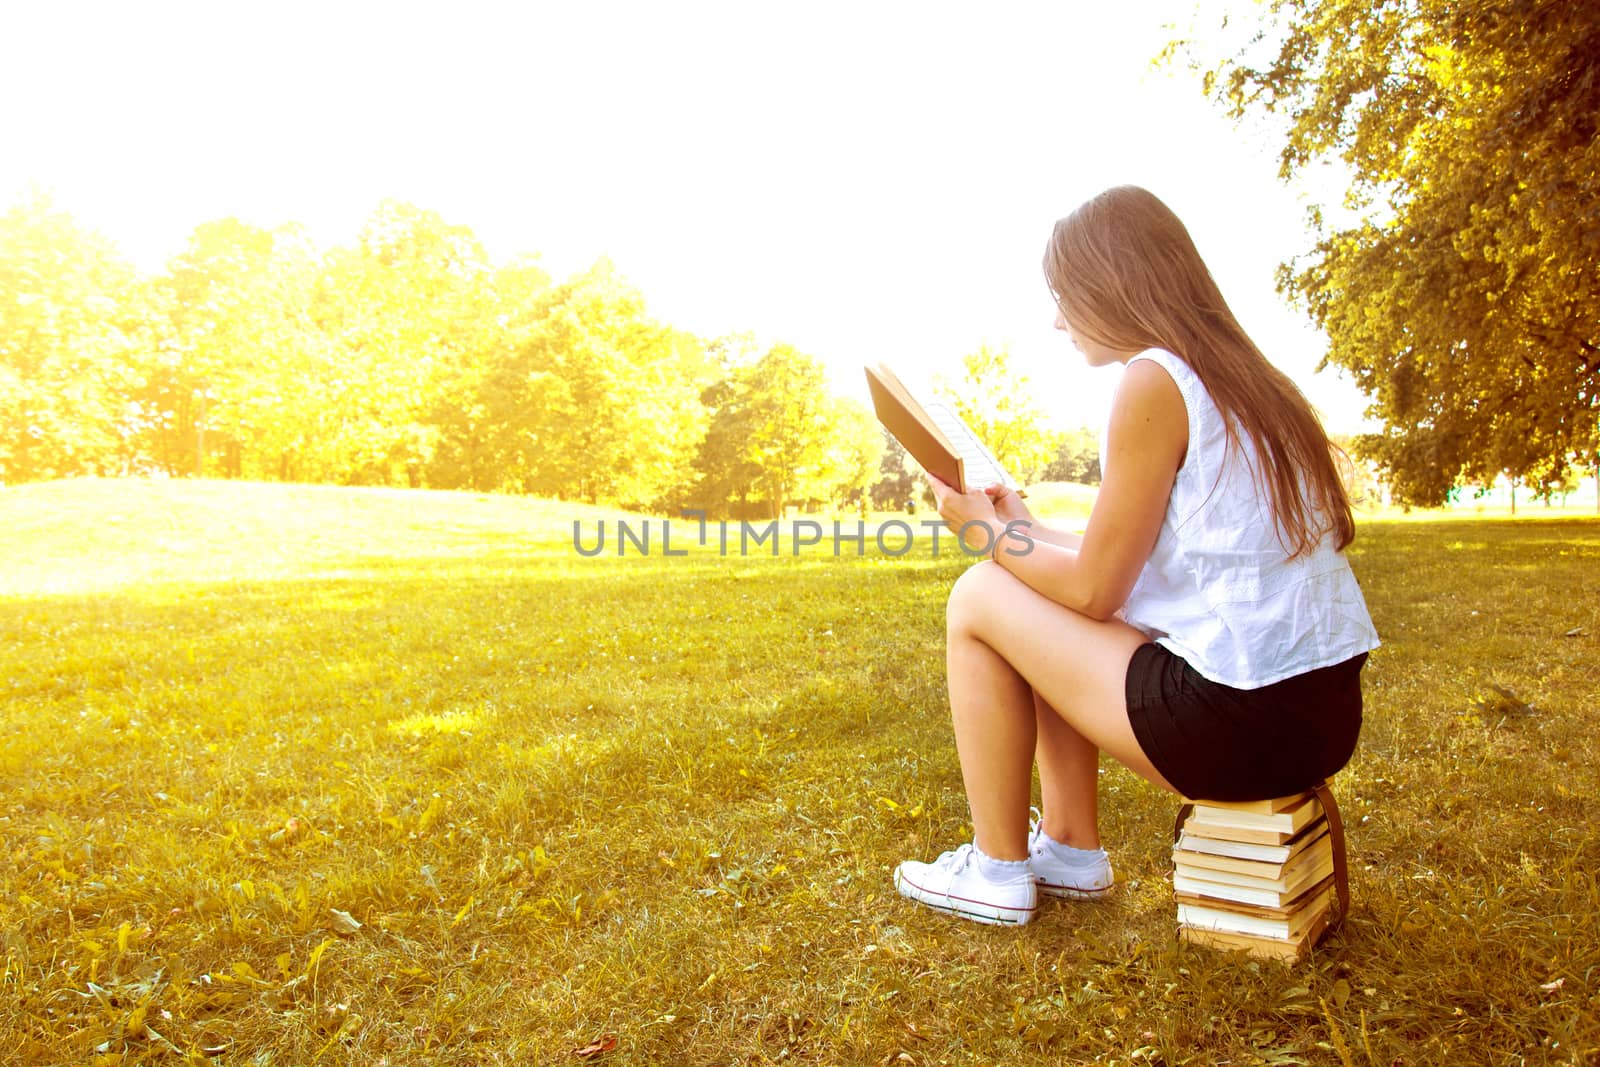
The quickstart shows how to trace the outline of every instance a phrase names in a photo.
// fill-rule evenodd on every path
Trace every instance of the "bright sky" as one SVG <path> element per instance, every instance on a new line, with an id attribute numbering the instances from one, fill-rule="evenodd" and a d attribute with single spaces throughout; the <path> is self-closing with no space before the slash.
<path id="1" fill-rule="evenodd" d="M 789 343 L 826 361 L 839 391 L 866 400 L 860 365 L 885 360 L 918 392 L 980 344 L 1009 346 L 1057 425 L 1099 425 L 1117 372 L 1090 370 L 1057 332 L 1039 263 L 1053 221 L 1102 188 L 1127 181 L 1151 188 L 1183 217 L 1236 312 L 1264 350 L 1304 387 L 1335 431 L 1358 428 L 1364 401 L 1332 372 L 1312 376 L 1324 343 L 1274 292 L 1274 266 L 1309 247 L 1301 198 L 1278 182 L 1271 135 L 1238 130 L 1201 97 L 1194 77 L 1180 67 L 1152 69 L 1150 60 L 1192 15 L 1189 2 L 1120 3 L 698 3 L 174 4 L 146 1 L 7 4 L 0 18 L 0 205 L 15 203 L 34 184 L 148 270 L 158 269 L 198 223 L 232 215 L 263 226 L 300 221 L 325 245 L 351 240 L 382 198 L 404 199 L 472 228 L 498 258 L 535 251 L 558 278 L 608 254 L 663 320 L 707 337 L 738 330 Z"/>

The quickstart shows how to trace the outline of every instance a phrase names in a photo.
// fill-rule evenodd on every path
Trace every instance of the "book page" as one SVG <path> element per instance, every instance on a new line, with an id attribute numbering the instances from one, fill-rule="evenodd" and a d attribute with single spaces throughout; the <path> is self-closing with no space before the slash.
<path id="1" fill-rule="evenodd" d="M 978 489 L 993 485 L 1002 485 L 1015 490 L 1019 486 L 1004 469 L 996 458 L 953 409 L 944 403 L 933 402 L 924 405 L 924 409 L 937 427 L 951 443 L 962 460 L 968 489 Z"/>

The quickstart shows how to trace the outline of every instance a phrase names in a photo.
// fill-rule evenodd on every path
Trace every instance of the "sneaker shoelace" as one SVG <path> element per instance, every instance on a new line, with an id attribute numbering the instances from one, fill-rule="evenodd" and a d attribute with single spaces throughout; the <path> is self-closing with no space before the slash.
<path id="1" fill-rule="evenodd" d="M 966 843 L 954 850 L 943 853 L 933 865 L 942 870 L 946 870 L 953 875 L 958 874 L 974 861 L 975 856 L 973 843 Z"/>
<path id="2" fill-rule="evenodd" d="M 942 854 L 934 865 L 947 872 L 949 876 L 945 884 L 944 897 L 947 908 L 954 910 L 954 897 L 952 891 L 955 877 L 975 861 L 974 844 L 968 843 L 960 846 L 956 849 Z"/>

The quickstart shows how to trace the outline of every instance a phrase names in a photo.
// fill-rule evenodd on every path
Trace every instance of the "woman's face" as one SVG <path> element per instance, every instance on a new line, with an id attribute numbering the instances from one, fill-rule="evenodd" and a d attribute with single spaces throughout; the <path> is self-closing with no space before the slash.
<path id="1" fill-rule="evenodd" d="M 1054 327 L 1066 333 L 1072 343 L 1084 356 L 1090 367 L 1099 367 L 1120 362 L 1125 362 L 1135 353 L 1120 351 L 1079 336 L 1074 330 L 1058 306 Z"/>

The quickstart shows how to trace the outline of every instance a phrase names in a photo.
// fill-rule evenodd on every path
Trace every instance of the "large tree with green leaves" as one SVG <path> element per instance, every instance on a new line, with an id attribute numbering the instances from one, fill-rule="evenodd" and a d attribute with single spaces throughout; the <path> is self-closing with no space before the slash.
<path id="1" fill-rule="evenodd" d="M 329 406 L 329 385 L 337 378 L 338 354 L 311 315 L 321 270 L 321 255 L 297 226 L 269 230 L 230 218 L 203 223 L 192 232 L 185 250 L 171 261 L 161 285 L 172 327 L 169 341 L 148 371 L 138 402 L 155 416 L 148 437 L 150 452 L 168 472 L 263 478 L 286 478 L 305 474 L 304 459 Z"/>
<path id="2" fill-rule="evenodd" d="M 530 327 L 515 347 L 497 353 L 481 387 L 486 445 L 498 458 L 503 487 L 541 495 L 634 505 L 649 505 L 679 490 L 692 476 L 691 466 L 706 429 L 700 394 L 715 376 L 698 339 L 649 318 L 642 294 L 604 261 L 542 294 L 530 312 Z"/>
<path id="3" fill-rule="evenodd" d="M 1063 481 L 1089 485 L 1100 485 L 1101 475 L 1098 435 L 1086 428 L 1079 428 L 1060 435 L 1057 453 L 1043 472 L 1044 480 Z"/>
<path id="4" fill-rule="evenodd" d="M 387 201 L 372 215 L 354 248 L 338 249 L 328 257 L 315 314 L 320 327 L 335 348 L 335 360 L 319 400 L 315 429 L 307 442 L 309 462 L 320 470 L 319 479 L 355 483 L 421 485 L 441 433 L 431 419 L 441 391 L 457 379 L 461 352 L 476 346 L 472 333 L 480 322 L 482 290 L 491 270 L 487 253 L 469 227 L 447 222 L 438 213 L 401 202 Z"/>
<path id="5" fill-rule="evenodd" d="M 149 289 L 106 239 L 80 226 L 46 196 L 36 195 L 0 215 L 0 431 L 0 483 L 93 474 L 111 474 L 140 467 L 137 441 L 150 419 L 132 400 L 142 364 L 160 344 L 161 331 Z"/>
<path id="6" fill-rule="evenodd" d="M 845 506 L 857 507 L 866 505 L 869 490 L 878 475 L 883 452 L 884 435 L 877 419 L 865 406 L 851 399 L 829 395 L 824 449 L 797 486 L 797 495 L 812 500 Z"/>
<path id="7" fill-rule="evenodd" d="M 1046 427 L 1044 414 L 1033 399 L 1028 377 L 1013 368 L 1008 350 L 983 346 L 963 358 L 963 377 L 959 383 L 938 382 L 936 391 L 966 422 L 1012 476 L 1025 483 L 1037 480 L 1055 456 L 1059 446 L 1059 435 Z"/>
<path id="8" fill-rule="evenodd" d="M 883 448 L 877 477 L 870 490 L 872 504 L 882 510 L 898 510 L 915 507 L 916 498 L 925 485 L 922 469 L 898 441 L 880 426 L 879 433 Z"/>
<path id="9" fill-rule="evenodd" d="M 489 391 L 490 375 L 506 360 L 516 358 L 537 332 L 551 278 L 532 258 L 522 257 L 498 268 L 482 280 L 472 317 L 458 322 L 436 379 L 436 390 L 426 419 L 438 435 L 426 475 L 430 487 L 493 490 L 506 483 L 507 436 L 495 422 L 494 411 L 515 419 L 518 413 L 494 402 Z"/>
<path id="10" fill-rule="evenodd" d="M 1600 5 L 1562 0 L 1515 0 L 1465 4 L 1450 0 L 1271 0 L 1253 38 L 1207 73 L 1206 89 L 1237 117 L 1266 110 L 1288 122 L 1280 168 L 1287 179 L 1324 160 L 1338 160 L 1351 174 L 1344 205 L 1314 212 L 1316 247 L 1280 271 L 1280 286 L 1304 304 L 1330 340 L 1327 362 L 1348 369 L 1387 428 L 1360 441 L 1403 502 L 1437 503 L 1457 480 L 1487 480 L 1500 473 L 1533 485 L 1559 485 L 1571 464 L 1600 464 Z"/>
<path id="11" fill-rule="evenodd" d="M 694 464 L 698 475 L 689 505 L 719 515 L 760 504 L 764 514 L 778 518 L 789 504 L 813 501 L 832 503 L 858 502 L 878 471 L 882 445 L 877 422 L 861 405 L 835 397 L 827 388 L 825 369 L 818 360 L 785 344 L 776 344 L 758 356 L 749 338 L 735 337 L 714 341 L 711 347 L 721 366 L 722 377 L 703 392 L 701 399 L 710 413 L 710 424 Z"/>

